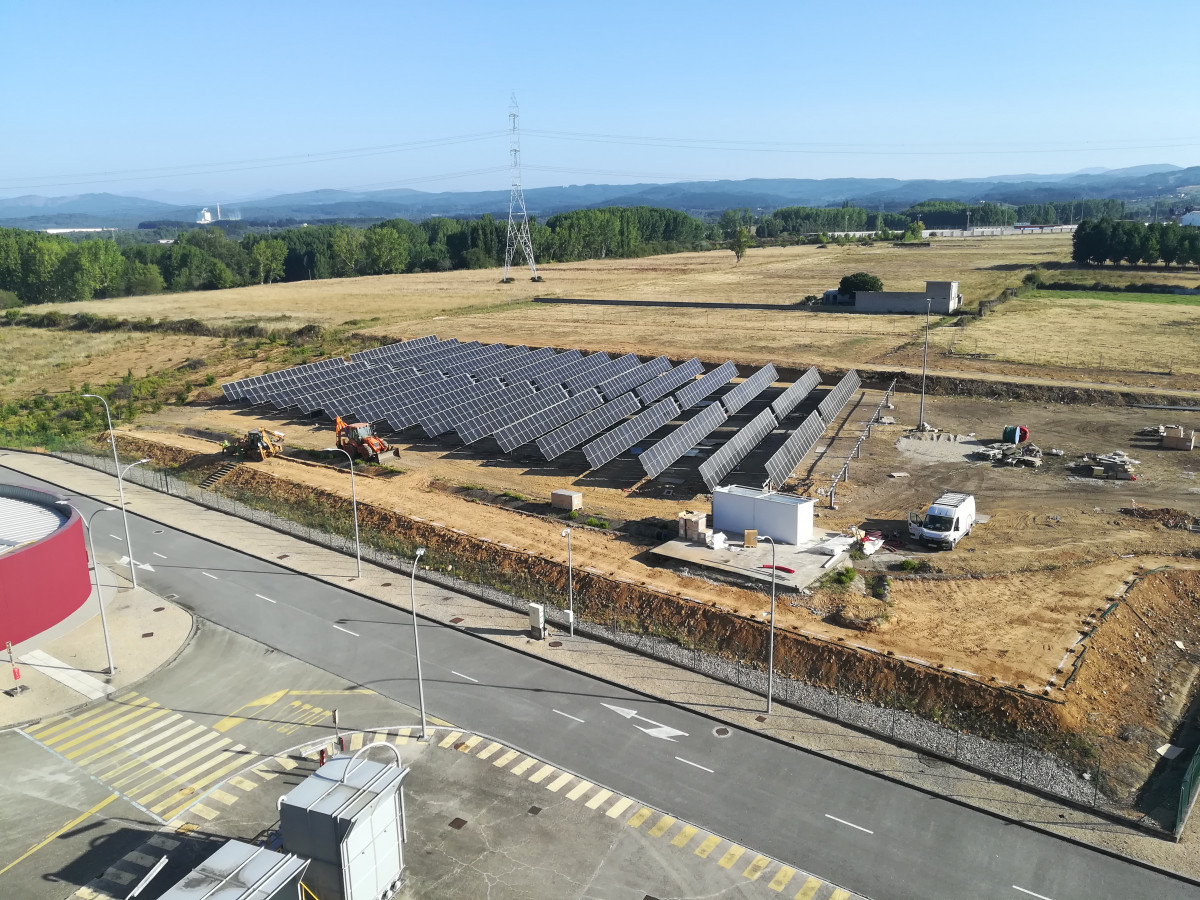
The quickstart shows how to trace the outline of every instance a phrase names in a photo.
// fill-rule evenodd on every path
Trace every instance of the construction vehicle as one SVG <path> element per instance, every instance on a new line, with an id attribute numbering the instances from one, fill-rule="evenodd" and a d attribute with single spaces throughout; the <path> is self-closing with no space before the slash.
<path id="1" fill-rule="evenodd" d="M 378 462 L 381 456 L 390 452 L 398 456 L 400 451 L 392 449 L 385 440 L 374 434 L 370 424 L 366 423 L 346 424 L 339 415 L 335 422 L 336 446 L 345 451 L 353 458 L 358 458 L 367 462 Z"/>
<path id="2" fill-rule="evenodd" d="M 284 448 L 284 433 L 264 429 L 250 431 L 239 441 L 222 441 L 222 454 L 239 456 L 247 460 L 256 461 L 262 461 L 268 458 L 280 455 Z"/>

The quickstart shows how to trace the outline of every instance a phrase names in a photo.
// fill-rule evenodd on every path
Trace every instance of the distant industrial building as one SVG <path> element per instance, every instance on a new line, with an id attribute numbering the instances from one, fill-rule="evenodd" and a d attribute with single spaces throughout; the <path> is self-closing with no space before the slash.
<path id="1" fill-rule="evenodd" d="M 1194 211 L 1186 214 L 1181 217 L 1180 222 L 1181 225 L 1188 226 L 1200 227 L 1200 212 Z"/>
<path id="2" fill-rule="evenodd" d="M 925 291 L 908 292 L 872 291 L 860 291 L 843 294 L 836 289 L 825 292 L 820 303 L 821 308 L 831 311 L 885 314 L 922 314 L 929 310 L 932 314 L 949 315 L 962 306 L 962 296 L 958 291 L 959 283 L 955 281 L 927 281 Z"/>

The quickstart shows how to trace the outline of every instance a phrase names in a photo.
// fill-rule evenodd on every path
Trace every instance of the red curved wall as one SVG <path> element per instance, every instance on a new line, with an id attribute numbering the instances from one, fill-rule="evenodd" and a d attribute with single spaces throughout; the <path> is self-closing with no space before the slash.
<path id="1" fill-rule="evenodd" d="M 0 651 L 5 641 L 15 644 L 25 641 L 63 620 L 80 608 L 90 595 L 91 582 L 84 542 L 83 521 L 74 513 L 70 521 L 58 531 L 40 541 L 0 555 Z"/>

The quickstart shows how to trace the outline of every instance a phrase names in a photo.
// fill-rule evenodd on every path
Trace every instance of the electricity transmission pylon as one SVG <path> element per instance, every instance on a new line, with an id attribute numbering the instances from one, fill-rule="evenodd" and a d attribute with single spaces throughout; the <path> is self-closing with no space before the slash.
<path id="1" fill-rule="evenodd" d="M 540 281 L 534 257 L 526 207 L 522 186 L 520 156 L 519 113 L 515 92 L 511 97 L 509 113 L 510 125 L 511 184 L 503 281 L 511 282 L 510 271 L 515 251 L 519 246 L 529 266 L 533 281 Z"/>

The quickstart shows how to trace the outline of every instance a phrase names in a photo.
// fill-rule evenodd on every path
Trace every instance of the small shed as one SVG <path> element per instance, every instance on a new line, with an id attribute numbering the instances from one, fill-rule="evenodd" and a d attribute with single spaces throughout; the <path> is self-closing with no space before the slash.
<path id="1" fill-rule="evenodd" d="M 738 534 L 753 530 L 759 538 L 767 536 L 782 544 L 798 545 L 812 541 L 814 526 L 814 501 L 809 498 L 738 486 L 717 487 L 713 493 L 713 530 Z"/>
<path id="2" fill-rule="evenodd" d="M 284 854 L 235 840 L 230 840 L 174 886 L 161 895 L 161 900 L 202 900 L 219 897 L 223 900 L 301 900 L 300 884 L 309 862 L 290 854 Z"/>

